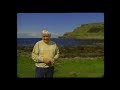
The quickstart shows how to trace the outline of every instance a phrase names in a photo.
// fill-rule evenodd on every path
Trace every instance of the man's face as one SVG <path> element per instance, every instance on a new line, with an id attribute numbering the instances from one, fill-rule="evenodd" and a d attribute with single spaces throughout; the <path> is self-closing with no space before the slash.
<path id="1" fill-rule="evenodd" d="M 50 39 L 50 35 L 46 34 L 44 34 L 43 36 L 42 34 L 42 39 L 45 43 L 49 43 Z"/>

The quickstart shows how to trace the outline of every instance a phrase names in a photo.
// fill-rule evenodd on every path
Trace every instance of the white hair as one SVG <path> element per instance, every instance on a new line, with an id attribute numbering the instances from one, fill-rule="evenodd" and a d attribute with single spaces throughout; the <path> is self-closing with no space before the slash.
<path id="1" fill-rule="evenodd" d="M 42 35 L 46 34 L 50 36 L 51 36 L 51 33 L 46 30 L 43 30 L 42 33 Z"/>

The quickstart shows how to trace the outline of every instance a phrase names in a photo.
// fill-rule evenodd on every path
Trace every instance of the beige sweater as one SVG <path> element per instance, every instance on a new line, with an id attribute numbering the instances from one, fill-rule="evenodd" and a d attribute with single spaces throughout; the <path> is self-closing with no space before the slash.
<path id="1" fill-rule="evenodd" d="M 54 64 L 54 60 L 58 59 L 59 55 L 59 51 L 58 47 L 55 42 L 51 41 L 50 40 L 49 44 L 44 43 L 44 41 L 42 40 L 40 41 L 38 41 L 35 45 L 32 52 L 32 58 L 35 62 L 35 65 L 38 67 L 45 67 L 43 68 L 50 67 L 48 65 L 44 63 L 44 60 L 51 60 L 53 62 L 52 66 Z"/>

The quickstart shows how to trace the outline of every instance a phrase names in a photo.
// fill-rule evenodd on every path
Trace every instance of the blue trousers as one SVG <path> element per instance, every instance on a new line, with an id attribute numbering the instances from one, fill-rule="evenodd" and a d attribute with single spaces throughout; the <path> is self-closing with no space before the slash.
<path id="1" fill-rule="evenodd" d="M 54 66 L 46 68 L 39 67 L 36 67 L 36 78 L 53 78 L 54 68 Z"/>

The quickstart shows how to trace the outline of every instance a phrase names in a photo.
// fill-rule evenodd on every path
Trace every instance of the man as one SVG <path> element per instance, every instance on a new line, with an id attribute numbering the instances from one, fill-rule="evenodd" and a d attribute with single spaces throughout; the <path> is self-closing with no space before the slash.
<path id="1" fill-rule="evenodd" d="M 36 70 L 36 78 L 51 78 L 53 77 L 54 69 L 54 62 L 57 58 L 58 60 L 59 54 L 59 50 L 55 42 L 54 42 L 50 40 L 51 36 L 51 33 L 46 30 L 43 30 L 42 33 L 42 40 L 37 42 L 34 47 L 32 53 L 32 58 L 35 62 Z"/>

